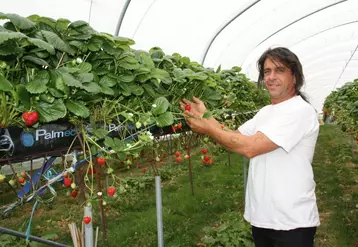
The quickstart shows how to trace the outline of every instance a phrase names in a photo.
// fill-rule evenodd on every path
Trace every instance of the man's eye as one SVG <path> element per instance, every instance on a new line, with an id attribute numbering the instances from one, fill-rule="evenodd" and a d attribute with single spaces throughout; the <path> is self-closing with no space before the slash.
<path id="1" fill-rule="evenodd" d="M 282 73 L 283 71 L 284 73 L 284 68 L 277 68 L 277 71 Z"/>

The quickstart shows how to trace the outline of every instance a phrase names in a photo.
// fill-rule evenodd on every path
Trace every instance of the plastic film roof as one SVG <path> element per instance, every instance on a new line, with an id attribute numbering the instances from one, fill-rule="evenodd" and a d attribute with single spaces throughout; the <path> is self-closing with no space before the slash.
<path id="1" fill-rule="evenodd" d="M 253 80 L 257 80 L 258 75 L 256 61 L 263 51 L 270 47 L 283 46 L 287 47 L 297 54 L 302 63 L 306 80 L 303 90 L 309 97 L 311 104 L 320 112 L 325 98 L 333 90 L 358 77 L 358 0 L 219 0 L 93 0 L 33 0 L 29 1 L 21 0 L 0 0 L 1 12 L 18 14 L 24 16 L 35 14 L 56 18 L 66 18 L 72 21 L 79 20 L 85 20 L 98 31 L 105 32 L 134 39 L 136 44 L 133 48 L 147 50 L 155 46 L 161 47 L 168 54 L 177 52 L 209 67 L 231 68 L 233 66 L 240 66 L 248 77 Z"/>

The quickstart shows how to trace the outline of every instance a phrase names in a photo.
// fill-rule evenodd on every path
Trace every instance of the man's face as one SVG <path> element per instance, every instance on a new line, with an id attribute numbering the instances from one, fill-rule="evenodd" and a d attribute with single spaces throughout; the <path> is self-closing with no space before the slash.
<path id="1" fill-rule="evenodd" d="M 268 57 L 264 63 L 264 78 L 265 84 L 268 90 L 272 100 L 285 100 L 291 97 L 292 94 L 293 96 L 295 91 L 294 86 L 294 80 L 295 78 L 291 71 L 291 69 L 285 66 L 277 60 L 273 60 L 272 58 Z"/>

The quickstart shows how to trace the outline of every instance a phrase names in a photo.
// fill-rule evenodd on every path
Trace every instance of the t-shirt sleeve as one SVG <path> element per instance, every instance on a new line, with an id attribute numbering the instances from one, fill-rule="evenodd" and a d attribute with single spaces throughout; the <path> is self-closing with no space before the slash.
<path id="1" fill-rule="evenodd" d="M 241 134 L 248 136 L 254 135 L 256 132 L 256 120 L 254 116 L 253 118 L 247 121 L 238 128 Z"/>
<path id="2" fill-rule="evenodd" d="M 318 121 L 317 117 L 313 109 L 305 108 L 290 114 L 280 114 L 280 116 L 276 116 L 266 123 L 257 128 L 257 131 L 259 131 L 266 135 L 269 139 L 277 145 L 283 148 L 286 152 L 290 152 L 305 136 L 313 131 L 317 127 Z"/>

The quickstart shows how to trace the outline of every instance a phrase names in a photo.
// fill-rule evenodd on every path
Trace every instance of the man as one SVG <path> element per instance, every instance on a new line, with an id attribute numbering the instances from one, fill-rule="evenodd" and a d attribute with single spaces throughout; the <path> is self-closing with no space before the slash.
<path id="1" fill-rule="evenodd" d="M 300 93 L 304 80 L 301 63 L 295 54 L 288 49 L 279 47 L 274 49 L 269 49 L 258 59 L 259 82 L 263 81 L 270 95 L 271 105 L 265 106 L 251 119 L 239 127 L 238 131 L 227 131 L 220 128 L 221 124 L 213 118 L 204 119 L 202 117 L 206 110 L 204 103 L 197 98 L 193 98 L 193 102 L 185 99 L 179 104 L 187 116 L 186 121 L 193 131 L 202 134 L 206 134 L 228 149 L 250 158 L 250 163 L 247 186 L 244 218 L 251 223 L 253 236 L 256 247 L 313 247 L 316 228 L 320 223 L 316 201 L 314 176 L 311 164 L 319 129 L 319 125 L 315 110 Z M 187 104 L 191 105 L 191 111 L 184 110 Z"/>

